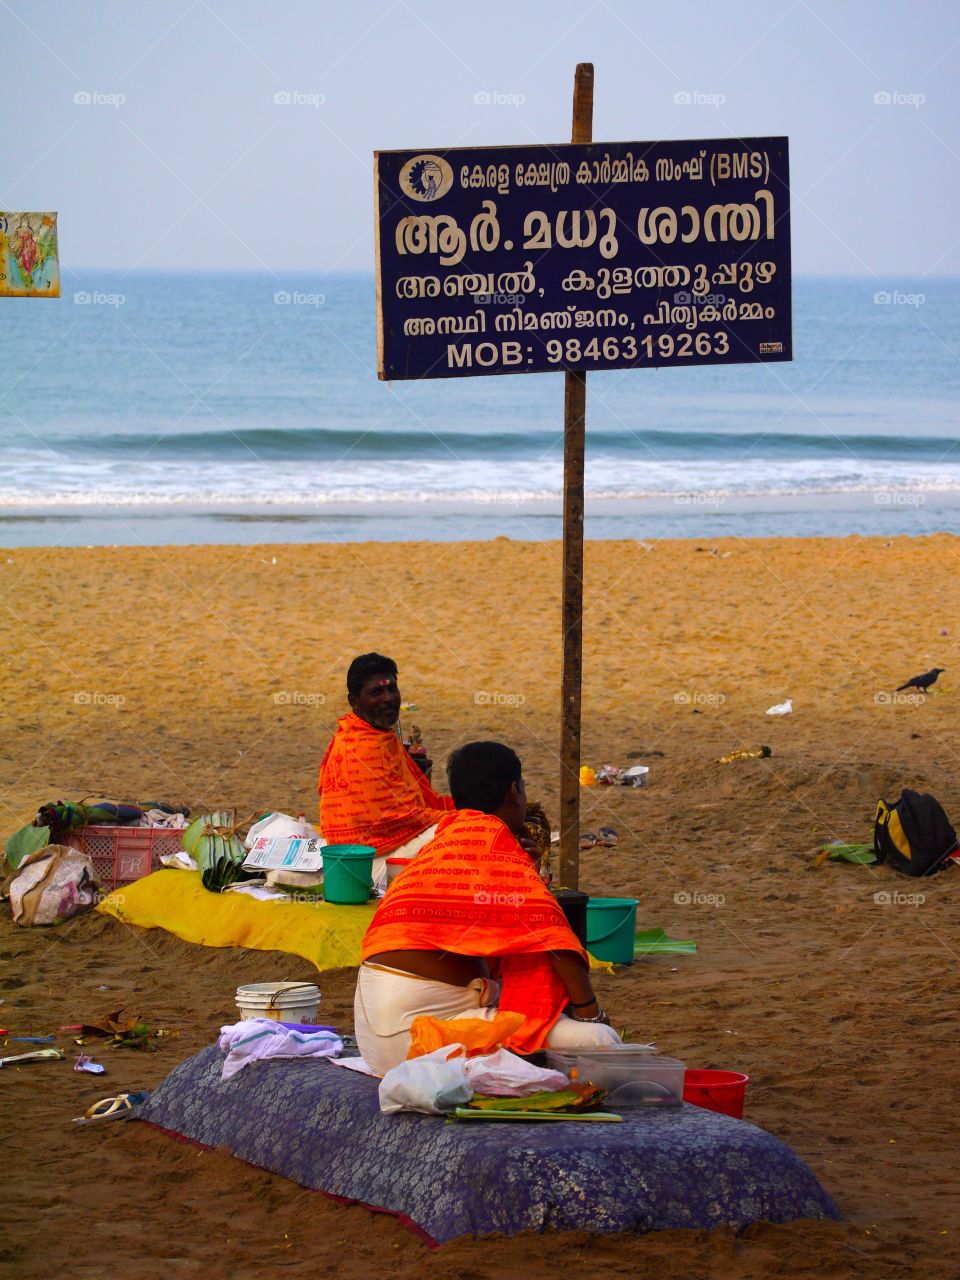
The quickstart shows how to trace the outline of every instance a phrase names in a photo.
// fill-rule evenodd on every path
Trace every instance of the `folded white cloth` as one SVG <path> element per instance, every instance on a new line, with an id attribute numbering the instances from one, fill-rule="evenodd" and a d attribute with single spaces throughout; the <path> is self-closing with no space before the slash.
<path id="1" fill-rule="evenodd" d="M 336 1066 L 341 1067 L 375 1078 L 379 1078 L 377 1074 L 365 1061 L 361 1056 L 353 1056 L 351 1057 L 343 1057 L 331 1059 L 332 1064 Z"/>
<path id="2" fill-rule="evenodd" d="M 158 809 L 151 809 L 145 811 L 136 825 L 140 827 L 159 827 L 177 830 L 186 828 L 189 824 L 189 819 L 181 813 L 171 813 Z"/>
<path id="3" fill-rule="evenodd" d="M 293 1030 L 269 1019 L 248 1019 L 235 1024 L 222 1027 L 218 1045 L 226 1054 L 222 1071 L 222 1079 L 229 1079 L 246 1066 L 255 1061 L 276 1058 L 301 1057 L 333 1057 L 343 1052 L 343 1042 L 335 1032 L 327 1028 L 317 1028 L 316 1032 L 307 1033 Z"/>

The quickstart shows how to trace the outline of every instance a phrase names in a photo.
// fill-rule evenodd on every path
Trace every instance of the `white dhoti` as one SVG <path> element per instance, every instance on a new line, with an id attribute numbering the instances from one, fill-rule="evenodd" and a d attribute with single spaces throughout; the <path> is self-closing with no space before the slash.
<path id="1" fill-rule="evenodd" d="M 411 1028 L 415 1017 L 428 1016 L 440 1019 L 477 1018 L 490 1021 L 498 1013 L 499 985 L 491 979 L 476 978 L 465 988 L 431 980 L 366 961 L 359 969 L 355 1000 L 355 1033 L 360 1053 L 368 1065 L 381 1075 L 406 1059 L 411 1043 Z M 546 1048 L 564 1049 L 594 1047 L 621 1043 L 620 1037 L 612 1028 L 600 1023 L 585 1023 L 562 1014 L 546 1038 Z"/>

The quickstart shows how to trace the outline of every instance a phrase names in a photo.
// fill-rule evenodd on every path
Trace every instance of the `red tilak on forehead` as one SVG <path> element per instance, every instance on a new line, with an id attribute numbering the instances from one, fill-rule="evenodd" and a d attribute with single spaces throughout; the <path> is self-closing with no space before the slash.
<path id="1" fill-rule="evenodd" d="M 391 678 L 384 677 L 376 682 L 377 687 L 385 687 L 391 685 Z"/>

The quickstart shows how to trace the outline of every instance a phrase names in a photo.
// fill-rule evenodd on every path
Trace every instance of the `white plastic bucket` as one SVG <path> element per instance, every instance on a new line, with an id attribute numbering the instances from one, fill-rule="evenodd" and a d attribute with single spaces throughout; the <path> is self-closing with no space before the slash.
<path id="1" fill-rule="evenodd" d="M 388 886 L 414 859 L 413 857 L 386 857 L 386 877 Z"/>
<path id="2" fill-rule="evenodd" d="M 320 993 L 319 988 L 314 984 L 284 981 L 247 984 L 239 986 L 236 993 L 236 1000 L 242 1019 L 265 1018 L 277 1021 L 311 1024 L 316 1022 Z"/>

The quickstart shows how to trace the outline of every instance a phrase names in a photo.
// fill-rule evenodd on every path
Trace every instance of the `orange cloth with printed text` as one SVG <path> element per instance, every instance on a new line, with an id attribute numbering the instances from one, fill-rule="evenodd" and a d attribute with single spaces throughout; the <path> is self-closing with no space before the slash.
<path id="1" fill-rule="evenodd" d="M 395 731 L 377 729 L 352 712 L 339 720 L 337 730 L 320 766 L 318 787 L 320 795 L 320 830 L 329 844 L 361 844 L 375 847 L 379 856 L 388 854 L 438 822 L 454 808 L 452 798 L 436 794 L 409 755 Z"/>
<path id="2" fill-rule="evenodd" d="M 569 926 L 563 911 L 541 880 L 530 858 L 500 818 L 471 810 L 461 810 L 442 818 L 436 836 L 392 882 L 365 934 L 361 947 L 361 959 L 396 950 L 446 951 L 496 960 L 501 988 L 498 1011 L 524 1014 L 523 1026 L 504 1043 L 517 1053 L 531 1053 L 540 1048 L 568 1002 L 567 990 L 551 965 L 550 951 L 576 952 L 586 961 L 586 953 Z"/>

